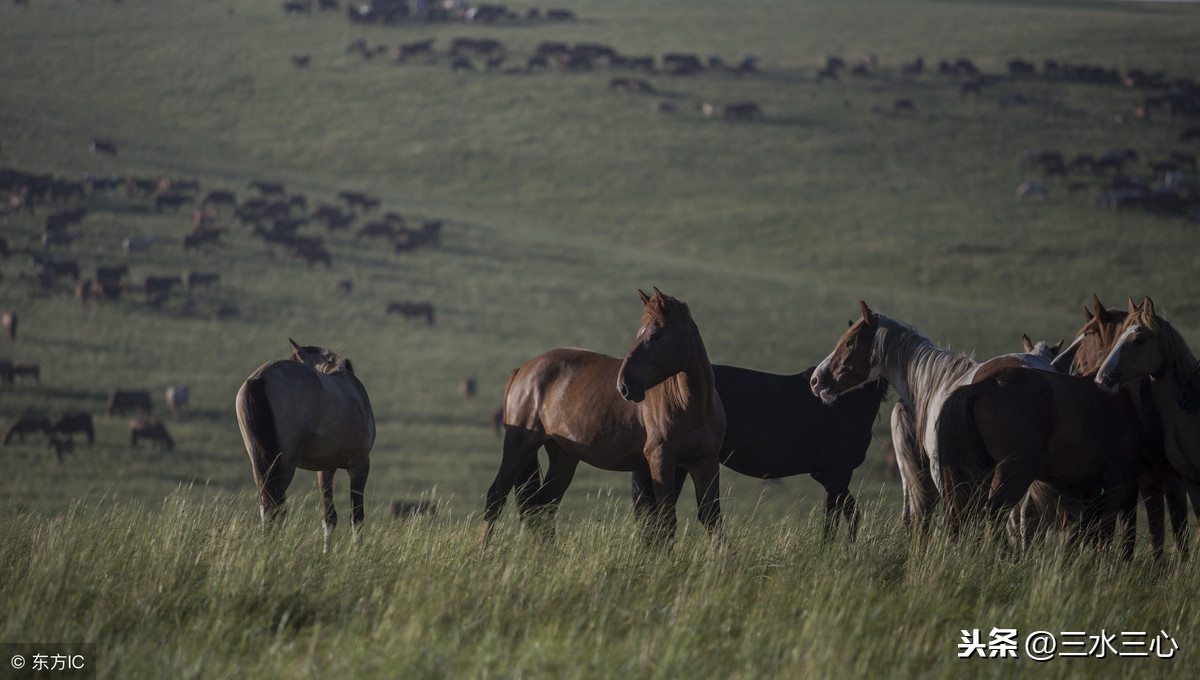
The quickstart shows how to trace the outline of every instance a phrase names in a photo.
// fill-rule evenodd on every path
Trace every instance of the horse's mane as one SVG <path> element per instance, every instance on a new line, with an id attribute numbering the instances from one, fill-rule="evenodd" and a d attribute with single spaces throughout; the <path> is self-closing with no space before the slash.
<path id="1" fill-rule="evenodd" d="M 1155 336 L 1163 354 L 1170 363 L 1168 371 L 1182 383 L 1196 367 L 1197 359 L 1182 336 L 1174 326 L 1155 312 L 1152 304 L 1145 304 L 1128 315 L 1118 334 L 1135 324 L 1139 325 Z"/>
<path id="2" fill-rule="evenodd" d="M 349 359 L 342 353 L 336 353 L 324 348 L 312 348 L 306 347 L 303 349 L 319 349 L 320 354 L 310 353 L 307 361 L 299 355 L 294 354 L 293 359 L 308 365 L 320 373 L 331 374 L 344 369 L 353 374 L 353 367 Z"/>
<path id="3" fill-rule="evenodd" d="M 942 389 L 949 383 L 956 381 L 980 362 L 968 355 L 939 347 L 910 325 L 874 312 L 874 320 L 878 325 L 873 343 L 874 352 L 880 354 L 872 360 L 879 365 L 906 366 L 893 385 L 901 395 L 911 399 L 911 406 L 915 423 L 925 423 L 928 416 L 929 396 Z"/>
<path id="4" fill-rule="evenodd" d="M 651 321 L 664 324 L 671 320 L 690 319 L 690 311 L 687 304 L 669 295 L 656 291 L 655 295 L 651 297 L 645 304 L 645 313 Z"/>

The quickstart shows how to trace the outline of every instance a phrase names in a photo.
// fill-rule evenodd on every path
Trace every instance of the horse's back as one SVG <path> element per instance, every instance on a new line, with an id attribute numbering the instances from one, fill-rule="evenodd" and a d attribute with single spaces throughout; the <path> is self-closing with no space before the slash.
<path id="1" fill-rule="evenodd" d="M 505 395 L 504 426 L 534 432 L 556 440 L 582 459 L 592 462 L 587 452 L 591 448 L 635 448 L 640 452 L 645 433 L 638 420 L 636 405 L 621 399 L 617 390 L 617 378 L 622 359 L 594 351 L 575 348 L 559 348 L 530 359 L 519 367 L 510 378 Z"/>
<path id="2" fill-rule="evenodd" d="M 799 374 L 783 375 L 715 364 L 713 370 L 726 418 L 726 432 L 720 455 L 723 465 L 740 473 L 759 478 L 777 478 L 818 471 L 830 465 L 855 467 L 861 463 L 870 441 L 871 429 L 883 391 L 873 384 L 845 393 L 833 405 L 826 406 L 810 391 L 811 368 Z"/>

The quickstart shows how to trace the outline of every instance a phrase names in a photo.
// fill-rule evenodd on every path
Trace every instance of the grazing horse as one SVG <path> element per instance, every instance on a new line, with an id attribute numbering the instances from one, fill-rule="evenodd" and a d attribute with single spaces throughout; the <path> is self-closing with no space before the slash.
<path id="1" fill-rule="evenodd" d="M 1149 376 L 1153 399 L 1162 418 L 1165 436 L 1165 459 L 1174 471 L 1194 486 L 1200 482 L 1200 414 L 1187 412 L 1180 404 L 1188 402 L 1189 388 L 1197 363 L 1195 356 L 1179 332 L 1168 322 L 1157 314 L 1152 300 L 1147 297 L 1139 308 L 1130 301 L 1128 314 L 1118 331 L 1118 338 L 1095 376 L 1096 384 L 1113 391 L 1120 385 L 1143 376 Z"/>
<path id="2" fill-rule="evenodd" d="M 366 390 L 355 374 L 351 362 L 343 355 L 315 346 L 300 346 L 289 339 L 294 352 L 290 359 L 267 362 L 254 371 L 239 389 L 236 399 L 237 418 L 260 497 L 261 516 L 265 522 L 278 517 L 288 488 L 297 468 L 316 471 L 322 496 L 321 502 L 326 549 L 337 518 L 333 502 L 333 478 L 337 469 L 349 471 L 353 534 L 356 540 L 364 518 L 363 495 L 370 467 L 369 456 L 376 434 L 374 414 Z"/>
<path id="3" fill-rule="evenodd" d="M 839 340 L 832 353 L 814 370 L 810 383 L 812 392 L 830 404 L 841 394 L 868 381 L 882 377 L 896 390 L 899 400 L 893 408 L 891 428 L 905 499 L 903 517 L 906 525 L 926 528 L 931 518 L 930 511 L 943 493 L 935 425 L 943 402 L 954 389 L 969 382 L 983 364 L 969 356 L 938 347 L 911 326 L 871 311 L 865 302 L 860 302 L 861 318 L 853 323 Z M 1017 365 L 1051 371 L 1049 361 L 1027 354 L 1009 354 L 988 361 L 993 365 Z"/>
<path id="4" fill-rule="evenodd" d="M 634 345 L 624 359 L 577 348 L 557 348 L 530 360 L 511 373 L 505 392 L 503 461 L 487 496 L 480 545 L 485 545 L 511 491 L 515 487 L 523 519 L 538 519 L 546 539 L 554 536 L 552 519 L 580 461 L 607 470 L 650 472 L 655 500 L 652 513 L 643 514 L 643 536 L 648 543 L 673 537 L 676 519 L 673 502 L 677 466 L 687 470 L 695 484 L 700 519 L 712 534 L 720 527 L 718 452 L 725 432 L 726 421 L 704 344 L 686 304 L 655 289 L 652 297 L 638 291 L 645 309 Z M 544 483 L 539 484 L 537 451 L 544 446 L 550 461 Z"/>
<path id="5" fill-rule="evenodd" d="M 1162 557 L 1164 550 L 1164 515 L 1169 513 L 1176 543 L 1181 555 L 1186 558 L 1190 551 L 1188 535 L 1188 494 L 1192 496 L 1194 509 L 1200 511 L 1200 485 L 1190 485 L 1178 476 L 1163 457 L 1164 445 L 1163 424 L 1152 394 L 1149 377 L 1143 377 L 1124 386 L 1136 407 L 1147 437 L 1147 456 L 1152 465 L 1141 478 L 1141 492 L 1148 519 L 1148 528 L 1152 550 L 1156 559 Z M 1113 307 L 1107 308 L 1093 295 L 1094 312 L 1085 308 L 1086 321 L 1077 333 L 1073 342 L 1052 362 L 1056 370 L 1093 379 L 1118 339 L 1118 332 L 1129 312 Z"/>
<path id="6" fill-rule="evenodd" d="M 173 449 L 174 443 L 164 425 L 156 419 L 139 417 L 131 420 L 129 425 L 131 443 L 131 447 L 136 448 L 139 439 L 148 439 L 169 451 Z"/>
<path id="7" fill-rule="evenodd" d="M 840 515 L 846 516 L 850 541 L 855 539 L 860 515 L 849 486 L 853 471 L 864 462 L 871 439 L 871 428 L 888 387 L 885 379 L 867 383 L 827 406 L 810 391 L 810 380 L 814 367 L 796 375 L 779 375 L 730 366 L 713 365 L 716 388 L 724 408 L 727 426 L 719 457 L 724 467 L 757 479 L 776 479 L 808 473 L 825 488 L 825 536 L 831 536 Z M 633 472 L 632 479 L 635 504 L 654 500 L 649 472 Z M 682 488 L 684 476 L 677 471 L 675 496 Z"/>
<path id="8" fill-rule="evenodd" d="M 152 411 L 150 394 L 148 390 L 130 390 L 116 389 L 111 394 L 108 402 L 107 413 L 110 417 L 117 414 L 123 414 L 129 411 L 141 411 L 148 414 Z"/>
<path id="9" fill-rule="evenodd" d="M 16 312 L 4 312 L 0 318 L 6 331 L 7 337 L 11 340 L 16 340 L 19 321 L 19 318 Z"/>
<path id="10" fill-rule="evenodd" d="M 69 437 L 76 433 L 81 433 L 85 434 L 89 445 L 93 444 L 95 440 L 94 424 L 92 414 L 84 412 L 78 412 L 64 414 L 53 424 L 53 432 L 67 435 Z"/>
<path id="11" fill-rule="evenodd" d="M 27 413 L 19 416 L 9 427 L 6 431 L 3 438 L 3 444 L 8 445 L 15 435 L 23 443 L 25 434 L 39 433 L 48 438 L 52 435 L 52 428 L 49 420 L 42 415 Z"/>

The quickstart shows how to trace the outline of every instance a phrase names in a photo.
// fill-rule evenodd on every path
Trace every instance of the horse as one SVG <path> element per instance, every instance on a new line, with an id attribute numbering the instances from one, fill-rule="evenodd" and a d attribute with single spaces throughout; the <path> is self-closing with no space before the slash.
<path id="1" fill-rule="evenodd" d="M 935 431 L 941 472 L 941 489 L 951 533 L 958 534 L 966 520 L 983 508 L 996 527 L 1022 500 L 1036 479 L 1085 502 L 1080 519 L 1083 528 L 1098 531 L 1099 538 L 1108 538 L 1120 517 L 1123 557 L 1132 558 L 1138 486 L 1147 444 L 1133 402 L 1123 391 L 1112 394 L 1098 389 L 1090 379 L 1019 366 L 988 364 L 978 370 L 970 382 L 949 393 L 938 414 Z"/>
<path id="2" fill-rule="evenodd" d="M 1162 419 L 1154 402 L 1148 377 L 1127 384 L 1125 388 L 1134 402 L 1147 435 L 1148 455 L 1152 466 L 1142 475 L 1141 492 L 1147 515 L 1150 540 L 1155 559 L 1161 558 L 1164 550 L 1164 515 L 1169 513 L 1176 544 L 1182 557 L 1189 555 L 1187 509 L 1189 491 L 1194 500 L 1200 500 L 1200 487 L 1191 489 L 1171 468 L 1163 458 L 1164 441 Z M 1097 296 L 1093 295 L 1093 310 L 1084 307 L 1086 320 L 1073 341 L 1052 363 L 1057 370 L 1074 375 L 1094 378 L 1118 337 L 1117 333 L 1128 313 L 1118 308 L 1104 306 Z M 1194 507 L 1200 508 L 1200 504 L 1193 502 Z"/>
<path id="3" fill-rule="evenodd" d="M 853 471 L 863 463 L 871 440 L 871 429 L 889 385 L 884 378 L 869 382 L 827 406 L 811 392 L 809 385 L 814 366 L 798 374 L 780 375 L 725 365 L 712 365 L 716 388 L 724 407 L 727 425 L 719 456 L 722 466 L 747 476 L 767 480 L 809 474 L 825 489 L 824 536 L 831 537 L 840 515 L 846 517 L 849 541 L 855 540 L 860 514 L 849 486 Z M 631 474 L 635 505 L 653 500 L 650 473 L 643 471 Z M 674 494 L 677 499 L 685 478 L 677 471 Z"/>
<path id="4" fill-rule="evenodd" d="M 33 413 L 27 413 L 19 416 L 7 429 L 3 437 L 3 444 L 7 446 L 15 435 L 23 443 L 25 434 L 40 433 L 48 439 L 52 433 L 52 428 L 49 420 L 44 416 Z"/>
<path id="5" fill-rule="evenodd" d="M 673 538 L 676 520 L 673 501 L 677 466 L 686 469 L 695 483 L 700 520 L 713 536 L 720 530 L 718 453 L 725 433 L 726 420 L 703 340 L 686 304 L 655 289 L 652 297 L 639 290 L 644 311 L 634 344 L 623 359 L 579 348 L 557 348 L 531 359 L 511 373 L 505 390 L 503 460 L 487 496 L 479 542 L 484 547 L 514 486 L 523 520 L 536 520 L 546 540 L 554 538 L 553 518 L 580 460 L 605 470 L 649 472 L 655 497 L 652 509 L 641 515 L 643 539 L 647 545 Z M 538 467 L 537 451 L 544 446 L 550 462 L 543 484 Z"/>
<path id="6" fill-rule="evenodd" d="M 187 408 L 190 390 L 188 386 L 171 386 L 166 389 L 165 396 L 166 401 L 175 419 L 180 419 Z"/>
<path id="7" fill-rule="evenodd" d="M 153 412 L 149 390 L 130 390 L 116 389 L 111 394 L 108 402 L 107 413 L 110 417 L 117 414 L 123 414 L 128 411 L 141 411 L 147 413 Z"/>
<path id="8" fill-rule="evenodd" d="M 89 445 L 93 444 L 95 440 L 94 424 L 92 414 L 84 412 L 78 412 L 63 414 L 53 425 L 53 433 L 60 433 L 70 436 L 76 433 L 81 433 L 85 434 Z"/>
<path id="9" fill-rule="evenodd" d="M 884 377 L 899 395 L 891 417 L 892 440 L 896 451 L 905 501 L 903 511 L 905 525 L 927 528 L 931 518 L 930 512 L 943 492 L 935 424 L 943 402 L 954 389 L 969 382 L 983 364 L 970 356 L 938 347 L 911 326 L 874 312 L 860 300 L 861 318 L 854 322 L 838 341 L 833 351 L 814 369 L 810 382 L 811 392 L 830 404 L 841 394 L 868 381 Z M 1052 371 L 1048 361 L 1028 354 L 1009 354 L 990 360 L 987 365 L 1016 365 Z"/>
<path id="10" fill-rule="evenodd" d="M 333 502 L 333 477 L 338 468 L 349 472 L 353 535 L 356 540 L 364 518 L 363 496 L 370 466 L 369 457 L 376 435 L 375 420 L 367 391 L 356 375 L 350 360 L 325 348 L 299 345 L 288 339 L 294 351 L 290 359 L 267 362 L 254 371 L 238 390 L 235 403 L 238 421 L 260 498 L 260 512 L 264 523 L 276 519 L 281 512 L 286 493 L 297 468 L 316 471 L 322 498 L 321 502 L 326 551 L 337 517 Z"/>
<path id="11" fill-rule="evenodd" d="M 1114 390 L 1120 385 L 1143 376 L 1149 376 L 1152 396 L 1163 422 L 1165 437 L 1165 459 L 1173 470 L 1195 487 L 1200 481 L 1200 416 L 1181 408 L 1180 403 L 1188 394 L 1187 389 L 1198 361 L 1182 336 L 1170 323 L 1157 314 L 1152 300 L 1147 297 L 1141 306 L 1137 308 L 1130 299 L 1128 314 L 1118 330 L 1118 338 L 1095 376 L 1095 382 L 1105 389 Z"/>
<path id="12" fill-rule="evenodd" d="M 139 439 L 149 439 L 169 451 L 173 449 L 174 443 L 164 425 L 158 420 L 150 418 L 139 417 L 130 421 L 129 427 L 131 443 L 131 447 L 136 448 Z"/>

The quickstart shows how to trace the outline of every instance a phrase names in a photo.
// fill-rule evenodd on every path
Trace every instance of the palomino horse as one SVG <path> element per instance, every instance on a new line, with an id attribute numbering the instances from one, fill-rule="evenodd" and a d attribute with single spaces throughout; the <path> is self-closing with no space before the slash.
<path id="1" fill-rule="evenodd" d="M 871 440 L 871 429 L 889 385 L 883 378 L 866 384 L 827 406 L 810 391 L 809 383 L 814 367 L 796 375 L 779 375 L 730 366 L 713 365 L 716 384 L 728 424 L 719 457 L 724 467 L 757 479 L 776 479 L 809 473 L 825 490 L 824 534 L 831 537 L 840 515 L 846 517 L 850 541 L 855 540 L 860 514 L 849 488 L 853 471 L 863 463 Z M 639 506 L 654 501 L 649 472 L 635 472 L 632 476 L 634 503 Z M 685 477 L 677 471 L 675 497 L 679 496 Z"/>
<path id="2" fill-rule="evenodd" d="M 885 378 L 900 397 L 893 408 L 891 428 L 905 499 L 903 515 L 906 524 L 926 527 L 931 518 L 929 512 L 939 499 L 942 489 L 935 425 L 943 402 L 956 387 L 969 383 L 982 364 L 972 357 L 938 347 L 910 326 L 869 310 L 865 302 L 860 302 L 861 319 L 855 321 L 839 340 L 833 351 L 813 372 L 810 384 L 813 393 L 829 404 L 849 390 L 871 380 Z M 1051 370 L 1047 360 L 1028 354 L 1010 354 L 988 361 L 989 365 L 1012 365 Z"/>
<path id="3" fill-rule="evenodd" d="M 1130 301 L 1129 312 L 1119 331 L 1117 340 L 1095 377 L 1096 384 L 1115 391 L 1117 385 L 1149 375 L 1153 400 L 1162 418 L 1165 436 L 1165 458 L 1170 467 L 1193 486 L 1200 483 L 1200 414 L 1187 412 L 1180 403 L 1187 404 L 1187 389 L 1197 364 L 1196 358 L 1179 332 L 1168 322 L 1156 314 L 1154 302 L 1148 297 L 1139 308 Z"/>
<path id="4" fill-rule="evenodd" d="M 1188 536 L 1188 486 L 1174 471 L 1163 457 L 1164 441 L 1162 421 L 1152 395 L 1149 377 L 1143 377 L 1124 386 L 1135 404 L 1144 429 L 1148 448 L 1147 457 L 1152 466 L 1142 475 L 1140 486 L 1143 502 L 1146 509 L 1151 547 L 1156 560 L 1164 555 L 1164 518 L 1169 510 L 1176 545 L 1185 560 L 1189 553 Z M 1074 375 L 1094 378 L 1118 337 L 1118 332 L 1129 312 L 1113 307 L 1107 308 L 1093 294 L 1093 310 L 1084 309 L 1086 320 L 1073 341 L 1053 362 L 1056 369 Z M 1193 499 L 1200 499 L 1200 486 L 1192 490 Z M 1075 504 L 1068 499 L 1064 505 L 1068 508 Z"/>
<path id="5" fill-rule="evenodd" d="M 246 450 L 252 462 L 254 478 L 260 495 L 261 514 L 265 521 L 278 515 L 297 467 L 316 471 L 321 492 L 325 548 L 337 519 L 333 501 L 333 478 L 337 469 L 348 469 L 354 534 L 356 539 L 364 517 L 363 494 L 369 471 L 369 454 L 375 439 L 375 420 L 366 390 L 355 375 L 350 361 L 340 354 L 315 346 L 300 346 L 289 340 L 294 351 L 291 359 L 270 361 L 257 368 L 239 389 L 236 399 L 236 411 Z"/>
<path id="6" fill-rule="evenodd" d="M 676 520 L 673 502 L 677 466 L 686 469 L 695 483 L 700 518 L 711 533 L 720 528 L 718 453 L 727 425 L 705 346 L 686 304 L 655 289 L 652 297 L 638 291 L 645 309 L 634 345 L 624 359 L 577 348 L 557 348 L 528 361 L 511 374 L 505 392 L 503 461 L 488 492 L 480 543 L 485 545 L 510 491 L 516 489 L 523 519 L 538 514 L 545 536 L 553 537 L 552 519 L 580 461 L 608 470 L 649 472 L 654 487 L 654 513 L 644 517 L 643 534 L 648 541 L 672 537 Z M 550 460 L 545 481 L 539 488 L 537 452 L 543 446 Z"/>

